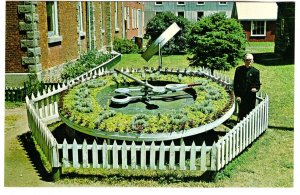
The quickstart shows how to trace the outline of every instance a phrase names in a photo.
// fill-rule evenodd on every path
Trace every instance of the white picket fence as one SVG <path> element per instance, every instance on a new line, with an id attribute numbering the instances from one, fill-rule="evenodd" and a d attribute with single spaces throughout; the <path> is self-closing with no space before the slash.
<path id="1" fill-rule="evenodd" d="M 31 99 L 26 98 L 28 121 L 29 126 L 35 139 L 40 146 L 52 167 L 57 168 L 62 167 L 89 168 L 124 169 L 177 170 L 186 170 L 217 171 L 224 167 L 262 134 L 268 127 L 268 112 L 269 100 L 268 95 L 260 93 L 257 98 L 258 102 L 257 106 L 240 122 L 223 137 L 211 146 L 206 146 L 206 142 L 199 146 L 194 143 L 188 147 L 182 141 L 180 145 L 176 145 L 172 141 L 170 145 L 165 145 L 164 142 L 156 143 L 158 142 L 136 144 L 135 142 L 118 144 L 115 140 L 112 145 L 105 142 L 98 144 L 94 140 L 93 144 L 87 144 L 86 140 L 82 144 L 78 144 L 75 139 L 72 143 L 63 142 L 58 143 L 46 125 L 60 119 L 58 112 L 58 103 L 60 93 L 79 82 L 109 73 L 109 71 L 99 68 L 92 73 L 89 77 L 83 76 L 55 88 L 49 89 L 36 97 L 32 95 Z M 200 69 L 199 72 L 215 80 L 219 80 L 227 87 L 230 82 L 229 78 L 216 74 L 213 75 L 205 69 Z M 169 71 L 176 72 L 174 69 Z"/>
<path id="2" fill-rule="evenodd" d="M 244 150 L 248 146 L 260 136 L 268 127 L 268 96 L 266 95 L 258 105 L 257 105 L 253 111 L 216 143 L 211 146 L 206 146 L 205 142 L 200 146 L 196 146 L 194 142 L 189 146 L 185 146 L 183 141 L 180 146 L 175 146 L 173 141 L 168 147 L 163 141 L 159 144 L 152 143 L 147 145 L 143 142 L 139 146 L 133 142 L 128 145 L 125 141 L 120 145 L 115 141 L 111 146 L 105 142 L 99 146 L 94 140 L 93 144 L 89 145 L 84 140 L 83 144 L 77 144 L 76 139 L 70 145 L 64 140 L 63 144 L 58 144 L 58 149 L 62 154 L 62 167 L 87 168 L 111 168 L 115 169 L 120 168 L 124 169 L 177 170 L 202 170 L 200 171 L 212 170 L 216 171 L 221 169 Z M 139 155 L 140 160 L 138 165 L 137 162 L 138 156 L 136 152 L 140 152 Z M 177 162 L 175 165 L 175 156 L 177 156 Z M 69 156 L 69 151 L 71 151 L 72 157 Z M 81 153 L 81 159 L 78 158 Z"/>
<path id="3" fill-rule="evenodd" d="M 211 151 L 211 147 L 205 145 L 205 143 L 201 146 L 196 146 L 194 142 L 191 146 L 185 146 L 183 141 L 180 146 L 175 146 L 174 141 L 168 146 L 161 142 L 158 146 L 153 142 L 147 145 L 143 141 L 141 145 L 136 145 L 134 141 L 128 146 L 125 141 L 119 146 L 115 140 L 112 145 L 108 145 L 105 140 L 103 144 L 99 145 L 94 141 L 92 145 L 88 145 L 86 141 L 84 140 L 83 144 L 77 144 L 75 139 L 72 144 L 68 144 L 65 139 L 63 144 L 58 144 L 58 149 L 62 151 L 62 167 L 89 168 L 119 169 L 117 168 L 126 169 L 144 169 L 157 170 L 155 169 L 164 170 L 200 170 L 204 171 L 208 169 L 210 170 L 211 164 L 215 164 L 216 157 L 213 162 L 207 157 Z M 201 161 L 197 162 L 196 158 L 201 159 Z M 71 151 L 71 158 L 68 156 L 70 155 L 69 151 Z M 187 153 L 189 153 L 189 157 L 187 159 Z M 81 154 L 81 159 L 79 159 L 79 154 Z M 185 161 L 189 159 L 189 162 Z"/>

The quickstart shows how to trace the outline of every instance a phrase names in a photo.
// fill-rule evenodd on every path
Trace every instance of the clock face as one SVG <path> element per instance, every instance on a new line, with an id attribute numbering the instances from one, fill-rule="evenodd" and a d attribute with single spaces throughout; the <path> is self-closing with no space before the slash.
<path id="1" fill-rule="evenodd" d="M 109 107 L 110 109 L 125 114 L 129 114 L 133 115 L 139 113 L 139 114 L 154 115 L 158 113 L 170 113 L 175 111 L 179 111 L 186 107 L 193 105 L 195 100 L 197 97 L 196 91 L 192 88 L 187 89 L 173 92 L 170 91 L 165 93 L 154 93 L 150 91 L 146 96 L 145 93 L 145 89 L 143 86 L 139 86 L 137 82 L 133 82 L 130 86 L 124 86 L 119 88 L 115 85 L 109 86 L 99 92 L 96 97 L 99 104 L 104 108 L 110 100 Z M 175 84 L 174 82 L 166 81 L 152 81 L 148 82 L 148 83 L 154 86 L 158 86 L 163 87 L 169 84 Z M 124 100 L 125 104 L 112 101 L 112 98 L 116 99 L 121 101 Z M 128 90 L 133 89 L 127 94 Z M 140 98 L 134 98 L 138 96 Z M 121 93 L 124 91 L 125 93 Z"/>
<path id="2" fill-rule="evenodd" d="M 62 121 L 72 128 L 91 135 L 100 137 L 117 139 L 134 140 L 138 139 L 143 140 L 167 140 L 172 138 L 168 135 L 173 132 L 175 137 L 182 137 L 206 131 L 214 127 L 211 123 L 218 119 L 224 114 L 224 117 L 219 122 L 228 119 L 234 111 L 234 106 L 232 92 L 216 82 L 203 76 L 180 73 L 165 73 L 167 72 L 150 73 L 138 72 L 121 74 L 123 73 L 110 72 L 109 74 L 102 75 L 96 78 L 82 82 L 70 88 L 66 92 L 61 95 L 59 109 Z M 165 135 L 160 135 L 160 133 L 165 133 Z"/>

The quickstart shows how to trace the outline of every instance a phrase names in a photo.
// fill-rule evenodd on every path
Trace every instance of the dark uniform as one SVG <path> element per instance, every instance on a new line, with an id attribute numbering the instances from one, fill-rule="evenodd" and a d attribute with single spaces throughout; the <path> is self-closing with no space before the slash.
<path id="1" fill-rule="evenodd" d="M 238 66 L 235 72 L 234 79 L 234 89 L 235 97 L 239 97 L 241 98 L 241 102 L 239 105 L 239 110 L 238 117 L 241 121 L 254 107 L 255 109 L 256 97 L 256 92 L 252 92 L 251 89 L 256 88 L 257 92 L 260 88 L 261 83 L 260 82 L 260 74 L 259 70 L 251 66 L 250 67 L 242 66 Z"/>

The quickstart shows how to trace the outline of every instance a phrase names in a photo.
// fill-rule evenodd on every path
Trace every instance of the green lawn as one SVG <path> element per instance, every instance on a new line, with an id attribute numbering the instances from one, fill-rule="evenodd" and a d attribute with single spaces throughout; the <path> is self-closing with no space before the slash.
<path id="1" fill-rule="evenodd" d="M 68 170 L 68 176 L 59 181 L 60 184 L 79 185 L 116 186 L 141 186 L 153 187 L 157 186 L 172 187 L 271 187 L 293 187 L 294 155 L 294 84 L 294 64 L 290 64 L 278 58 L 272 54 L 274 43 L 249 43 L 247 46 L 247 51 L 255 54 L 254 64 L 261 72 L 262 91 L 268 94 L 270 98 L 269 123 L 269 129 L 256 141 L 217 175 L 215 182 L 209 182 L 199 179 L 199 173 L 171 172 L 164 174 L 158 171 L 141 171 L 119 170 L 99 170 L 98 174 L 91 173 L 87 170 L 76 170 L 76 173 L 80 173 L 87 176 L 77 177 L 73 170 Z M 120 62 L 114 68 L 129 67 L 143 68 L 143 66 L 154 67 L 158 67 L 158 59 L 156 55 L 148 62 L 142 59 L 140 54 L 124 54 Z M 176 67 L 183 68 L 188 67 L 187 55 L 181 56 L 163 56 L 163 67 Z M 233 79 L 234 69 L 224 73 Z M 266 54 L 269 58 L 265 59 Z"/>

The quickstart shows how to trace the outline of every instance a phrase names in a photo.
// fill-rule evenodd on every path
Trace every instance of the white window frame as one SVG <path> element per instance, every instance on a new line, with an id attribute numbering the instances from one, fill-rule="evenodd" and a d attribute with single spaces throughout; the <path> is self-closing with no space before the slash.
<path id="1" fill-rule="evenodd" d="M 53 25 L 53 28 L 50 32 L 48 29 L 48 43 L 51 43 L 58 42 L 62 41 L 62 37 L 60 36 L 59 35 L 59 29 L 58 16 L 57 1 L 50 1 L 45 3 L 52 3 L 52 7 L 51 9 L 52 13 L 51 14 L 52 16 L 51 21 Z M 46 14 L 48 11 L 48 10 L 46 10 Z M 47 9 L 47 5 L 46 4 L 46 9 Z"/>
<path id="2" fill-rule="evenodd" d="M 84 36 L 87 34 L 84 32 L 83 23 L 83 14 L 82 3 L 80 0 L 78 3 L 78 7 L 79 21 L 79 36 Z"/>
<path id="3" fill-rule="evenodd" d="M 197 4 L 198 5 L 202 6 L 206 4 L 205 3 L 204 1 L 198 1 Z"/>
<path id="4" fill-rule="evenodd" d="M 127 7 L 127 29 L 129 30 L 131 25 L 130 24 L 130 7 Z"/>
<path id="5" fill-rule="evenodd" d="M 58 18 L 57 5 L 57 1 L 52 1 L 54 2 L 49 1 L 49 2 L 46 3 L 53 3 L 52 6 L 52 16 L 51 21 L 52 19 L 51 23 L 53 24 L 53 29 L 52 31 L 48 31 L 48 36 L 52 36 L 59 35 L 58 30 Z"/>
<path id="6" fill-rule="evenodd" d="M 251 36 L 254 37 L 259 37 L 266 36 L 266 21 L 264 20 L 258 20 L 254 21 L 251 21 Z M 254 25 L 256 24 L 253 24 L 259 22 L 264 22 L 263 26 L 264 25 L 263 29 L 264 27 L 263 32 L 264 30 L 263 34 L 254 34 L 253 32 L 255 29 L 254 30 L 255 26 Z"/>
<path id="7" fill-rule="evenodd" d="M 177 5 L 183 5 L 181 6 L 185 5 L 185 2 L 183 1 L 179 1 L 178 0 Z"/>
<path id="8" fill-rule="evenodd" d="M 115 32 L 119 32 L 120 28 L 119 30 L 118 19 L 118 3 L 116 0 L 114 3 L 114 7 L 115 21 Z"/>
<path id="9" fill-rule="evenodd" d="M 163 2 L 161 1 L 155 1 L 155 5 L 163 5 Z"/>
<path id="10" fill-rule="evenodd" d="M 227 1 L 219 1 L 219 5 L 225 6 L 226 4 L 227 6 Z"/>

